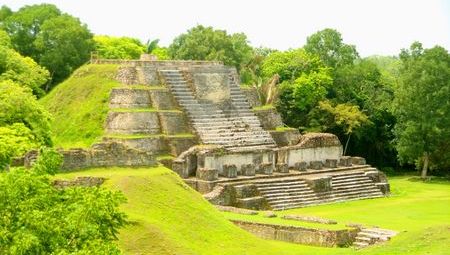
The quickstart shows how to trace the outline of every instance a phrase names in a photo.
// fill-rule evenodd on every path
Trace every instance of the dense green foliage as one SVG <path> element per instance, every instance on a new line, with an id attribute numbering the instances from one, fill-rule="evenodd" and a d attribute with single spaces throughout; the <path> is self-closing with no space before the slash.
<path id="1" fill-rule="evenodd" d="M 239 69 L 250 60 L 252 53 L 252 49 L 247 42 L 246 34 L 238 33 L 230 35 L 224 30 L 216 30 L 211 27 L 206 27 L 199 25 L 192 28 L 185 33 L 180 35 L 174 39 L 173 43 L 169 47 L 168 51 L 171 58 L 175 59 L 196 60 L 214 60 L 223 61 L 224 64 L 234 66 Z"/>
<path id="2" fill-rule="evenodd" d="M 138 39 L 127 37 L 119 37 L 107 36 L 102 35 L 102 36 L 94 36 L 95 48 L 100 58 L 113 59 L 139 59 L 140 55 L 145 52 L 145 47 Z"/>
<path id="3" fill-rule="evenodd" d="M 49 78 L 49 74 L 47 70 L 38 65 L 34 60 L 28 57 L 24 57 L 11 48 L 12 47 L 10 39 L 6 32 L 0 29 L 0 81 L 11 80 L 23 86 L 31 89 L 34 95 L 40 97 L 44 95 L 44 87 Z"/>
<path id="4" fill-rule="evenodd" d="M 304 48 L 306 51 L 315 55 L 319 56 L 322 61 L 328 66 L 334 68 L 351 64 L 356 60 L 359 56 L 356 50 L 355 46 L 343 43 L 342 35 L 337 31 L 333 29 L 328 28 L 317 32 L 307 38 L 307 42 Z"/>
<path id="5" fill-rule="evenodd" d="M 48 113 L 38 102 L 35 96 L 32 95 L 30 90 L 19 85 L 11 81 L 0 82 L 0 169 L 4 168 L 9 164 L 12 157 L 19 156 L 31 149 L 44 145 L 51 145 L 50 130 L 50 117 Z"/>
<path id="6" fill-rule="evenodd" d="M 43 149 L 32 169 L 26 170 L 21 168 L 13 169 L 8 173 L 0 173 L 0 216 L 0 253 L 5 255 L 32 254 L 119 254 L 120 251 L 114 242 L 117 238 L 118 229 L 126 224 L 126 216 L 118 210 L 120 204 L 126 201 L 124 197 L 120 192 L 109 191 L 103 188 L 77 187 L 58 189 L 54 187 L 47 173 L 54 173 L 59 167 L 61 163 L 61 156 L 51 149 Z"/>
<path id="7" fill-rule="evenodd" d="M 398 87 L 395 91 L 394 110 L 397 121 L 395 129 L 396 133 L 396 146 L 401 160 L 410 163 L 415 163 L 418 165 L 423 165 L 422 177 L 426 176 L 429 164 L 433 167 L 441 166 L 450 167 L 450 163 L 447 158 L 450 158 L 449 144 L 450 138 L 450 106 L 449 102 L 450 88 L 450 56 L 447 50 L 438 46 L 428 49 L 423 49 L 421 43 L 413 43 L 409 50 L 403 50 L 400 56 L 403 64 L 401 69 L 400 82 Z"/>
<path id="8" fill-rule="evenodd" d="M 102 136 L 107 113 L 109 109 L 109 96 L 112 88 L 119 86 L 119 82 L 115 80 L 115 77 L 118 66 L 114 65 L 87 65 L 80 68 L 68 79 L 59 85 L 40 101 L 52 115 L 53 119 L 51 127 L 52 138 L 55 146 L 67 148 L 74 147 L 89 147 L 94 142 Z"/>
<path id="9" fill-rule="evenodd" d="M 56 6 L 49 4 L 41 4 L 37 5 L 25 6 L 8 16 L 1 22 L 1 26 L 6 30 L 11 37 L 13 47 L 21 54 L 25 56 L 31 57 L 39 64 L 47 68 L 50 72 L 53 85 L 61 81 L 67 77 L 77 68 L 89 60 L 90 53 L 94 46 L 91 34 L 86 25 L 84 25 L 77 19 L 67 14 L 63 14 Z M 47 91 L 52 87 L 47 85 L 46 89 Z"/>

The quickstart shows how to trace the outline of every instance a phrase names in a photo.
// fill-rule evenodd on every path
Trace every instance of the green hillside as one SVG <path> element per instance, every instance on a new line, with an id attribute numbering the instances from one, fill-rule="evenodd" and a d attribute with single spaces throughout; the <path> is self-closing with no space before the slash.
<path id="1" fill-rule="evenodd" d="M 64 148 L 75 147 L 88 147 L 97 139 L 101 137 L 103 133 L 103 126 L 108 110 L 108 100 L 111 89 L 120 85 L 114 78 L 118 67 L 117 65 L 85 65 L 73 73 L 71 77 L 56 87 L 46 96 L 40 102 L 49 110 L 53 117 L 52 130 L 52 138 L 55 146 Z"/>
<path id="2" fill-rule="evenodd" d="M 286 211 L 281 214 L 297 213 L 305 215 L 314 215 L 335 219 L 342 223 L 355 222 L 379 226 L 401 231 L 399 235 L 388 243 L 359 251 L 349 248 L 321 248 L 260 239 L 234 226 L 227 219 L 232 218 L 262 221 L 262 215 L 248 216 L 219 212 L 196 192 L 190 188 L 175 174 L 169 169 L 159 167 L 157 168 L 102 168 L 58 175 L 57 178 L 71 178 L 77 176 L 103 176 L 109 178 L 105 185 L 110 188 L 122 190 L 128 199 L 128 203 L 123 206 L 123 210 L 129 215 L 132 224 L 121 231 L 119 243 L 125 254 L 271 254 L 277 255 L 304 254 L 446 254 L 450 240 L 450 225 L 441 225 L 445 222 L 450 222 L 450 213 L 447 208 L 450 203 L 450 186 L 449 182 L 437 183 L 425 183 L 409 181 L 408 177 L 392 178 L 393 194 L 391 198 L 359 201 L 313 207 Z"/>

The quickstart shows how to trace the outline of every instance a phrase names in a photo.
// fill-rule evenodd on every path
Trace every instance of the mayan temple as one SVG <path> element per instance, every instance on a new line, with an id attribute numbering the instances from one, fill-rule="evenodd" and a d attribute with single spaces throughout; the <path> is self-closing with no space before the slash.
<path id="1" fill-rule="evenodd" d="M 94 145 L 91 150 L 74 150 L 63 151 L 66 169 L 108 165 L 154 165 L 159 161 L 180 175 L 184 181 L 214 204 L 261 210 L 280 210 L 341 201 L 381 197 L 389 194 L 389 185 L 384 174 L 366 163 L 363 158 L 343 156 L 341 143 L 334 134 L 312 133 L 301 135 L 297 130 L 285 127 L 278 112 L 272 107 L 262 107 L 255 89 L 241 87 L 236 69 L 218 62 L 202 61 L 165 61 L 145 60 L 127 61 L 94 59 L 92 64 L 120 64 L 116 78 L 123 85 L 112 90 L 109 104 L 110 108 L 105 125 L 105 134 L 102 141 Z"/>

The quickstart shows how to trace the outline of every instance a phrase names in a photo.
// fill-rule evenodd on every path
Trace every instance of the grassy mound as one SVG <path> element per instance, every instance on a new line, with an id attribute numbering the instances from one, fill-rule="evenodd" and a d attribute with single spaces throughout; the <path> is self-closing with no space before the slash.
<path id="1" fill-rule="evenodd" d="M 71 77 L 52 90 L 41 102 L 50 112 L 53 116 L 52 131 L 52 138 L 55 146 L 64 148 L 75 147 L 88 147 L 97 139 L 101 137 L 103 133 L 103 127 L 108 110 L 108 100 L 111 89 L 120 85 L 114 78 L 118 67 L 117 65 L 85 65 L 77 70 Z"/>
<path id="2" fill-rule="evenodd" d="M 77 176 L 103 176 L 109 179 L 105 184 L 109 188 L 122 190 L 129 200 L 123 208 L 133 223 L 121 231 L 119 243 L 125 254 L 272 254 L 276 255 L 305 254 L 447 254 L 450 241 L 450 213 L 448 209 L 450 202 L 450 183 L 430 183 L 412 182 L 405 177 L 392 179 L 391 183 L 394 188 L 392 197 L 372 200 L 366 200 L 285 211 L 279 214 L 291 214 L 296 213 L 304 215 L 320 216 L 337 220 L 341 223 L 355 222 L 378 226 L 402 232 L 390 242 L 370 248 L 358 251 L 351 248 L 321 248 L 260 239 L 238 228 L 226 219 L 231 218 L 259 221 L 263 220 L 261 215 L 252 216 L 232 215 L 218 211 L 196 192 L 183 183 L 181 179 L 169 169 L 160 167 L 151 169 L 141 168 L 102 168 L 58 175 L 57 178 L 71 178 Z"/>

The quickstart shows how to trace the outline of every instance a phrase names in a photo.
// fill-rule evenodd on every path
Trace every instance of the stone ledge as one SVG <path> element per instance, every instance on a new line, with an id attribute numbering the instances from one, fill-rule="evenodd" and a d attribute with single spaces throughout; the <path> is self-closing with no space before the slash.
<path id="1" fill-rule="evenodd" d="M 245 221 L 235 220 L 231 220 L 234 224 L 255 235 L 264 239 L 275 240 L 308 245 L 312 245 L 326 247 L 346 247 L 351 245 L 355 240 L 358 230 L 356 229 L 330 230 L 318 229 L 295 226 L 289 226 L 270 224 Z"/>

